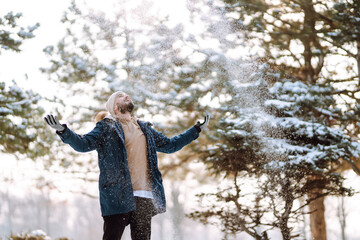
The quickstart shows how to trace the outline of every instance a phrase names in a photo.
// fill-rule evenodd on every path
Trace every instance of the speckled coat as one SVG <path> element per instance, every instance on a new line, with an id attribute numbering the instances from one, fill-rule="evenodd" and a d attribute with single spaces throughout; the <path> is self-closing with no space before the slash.
<path id="1" fill-rule="evenodd" d="M 75 150 L 79 152 L 88 152 L 94 150 L 98 151 L 98 163 L 100 170 L 99 182 L 100 202 L 102 216 L 125 213 L 135 210 L 135 200 L 133 196 L 133 192 L 130 174 L 128 166 L 127 155 L 125 145 L 124 133 L 120 122 L 106 118 L 98 122 L 93 130 L 87 134 L 83 135 L 79 135 L 70 130 L 67 126 L 63 132 L 57 132 L 63 142 L 68 144 Z M 172 153 L 177 151 L 200 136 L 198 131 L 194 126 L 178 136 L 170 138 L 152 128 L 151 123 L 138 120 L 138 124 L 146 136 L 148 160 L 152 193 L 154 197 L 153 201 L 156 210 L 153 214 L 161 213 L 166 211 L 166 203 L 161 174 L 158 168 L 157 152 Z"/>

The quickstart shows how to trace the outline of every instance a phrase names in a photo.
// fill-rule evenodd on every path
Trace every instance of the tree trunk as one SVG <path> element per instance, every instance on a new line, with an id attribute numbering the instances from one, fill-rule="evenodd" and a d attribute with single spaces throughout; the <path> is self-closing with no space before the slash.
<path id="1" fill-rule="evenodd" d="M 342 240 L 346 240 L 346 236 L 345 232 L 346 226 L 346 213 L 344 201 L 344 197 L 342 195 L 339 199 L 338 210 L 337 208 L 337 213 L 339 220 L 339 224 L 340 222 Z"/>
<path id="2" fill-rule="evenodd" d="M 358 81 L 360 86 L 360 40 L 358 40 L 357 43 L 357 64 L 358 68 L 357 71 L 358 69 L 357 75 L 358 73 Z M 359 28 L 360 30 L 360 27 Z"/>
<path id="3" fill-rule="evenodd" d="M 313 59 L 312 49 L 311 49 L 316 39 L 315 23 L 316 23 L 315 19 L 316 13 L 314 9 L 313 3 L 312 0 L 303 0 L 302 2 L 301 0 L 303 10 L 304 12 L 304 24 L 302 33 L 304 37 L 302 41 L 304 48 L 304 54 L 303 52 L 304 60 L 304 64 L 305 64 L 303 73 L 305 78 L 305 81 L 309 83 L 315 83 L 315 73 L 314 69 L 312 65 L 312 57 Z"/>
<path id="4" fill-rule="evenodd" d="M 290 183 L 289 178 L 286 178 L 286 182 L 284 183 L 282 187 L 282 191 L 284 194 L 283 200 L 285 201 L 285 205 L 284 210 L 279 220 L 281 233 L 283 238 L 283 240 L 290 240 L 291 238 L 291 229 L 288 225 L 292 207 L 293 207 L 294 198 L 290 189 Z"/>
<path id="5" fill-rule="evenodd" d="M 182 240 L 183 238 L 183 230 L 182 232 L 183 227 L 184 213 L 184 209 L 183 205 L 179 202 L 180 191 L 178 185 L 173 183 L 172 185 L 171 198 L 172 196 L 173 207 L 169 210 L 171 210 L 173 227 L 174 232 L 173 233 L 173 239 Z"/>
<path id="6" fill-rule="evenodd" d="M 326 230 L 325 211 L 324 201 L 325 197 L 320 197 L 310 202 L 309 207 L 310 213 L 311 211 L 310 218 L 310 226 L 312 238 L 314 240 L 326 240 L 327 238 Z M 323 193 L 321 189 L 313 189 L 308 195 L 309 199 L 315 198 Z"/>
<path id="7" fill-rule="evenodd" d="M 356 43 L 357 43 L 357 55 L 356 57 L 358 70 L 357 68 L 358 79 L 359 86 L 360 84 L 360 37 L 359 33 L 360 29 L 360 25 L 357 25 L 357 31 L 358 31 Z M 353 9 L 357 9 L 354 11 L 355 17 L 356 18 L 360 18 L 360 11 L 358 10 L 360 7 L 360 2 L 358 1 L 353 1 Z"/>

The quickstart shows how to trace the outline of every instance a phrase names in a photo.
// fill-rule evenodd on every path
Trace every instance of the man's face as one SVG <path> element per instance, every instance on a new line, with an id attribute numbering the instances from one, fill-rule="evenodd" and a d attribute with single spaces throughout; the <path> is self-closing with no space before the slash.
<path id="1" fill-rule="evenodd" d="M 115 102 L 115 112 L 118 111 L 122 113 L 130 112 L 131 113 L 134 109 L 134 104 L 132 100 L 130 98 L 126 93 L 122 92 L 117 95 Z"/>

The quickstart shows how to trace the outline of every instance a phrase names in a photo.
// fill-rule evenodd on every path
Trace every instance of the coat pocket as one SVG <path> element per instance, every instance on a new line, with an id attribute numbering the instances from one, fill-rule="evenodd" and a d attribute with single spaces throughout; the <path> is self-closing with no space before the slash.
<path id="1" fill-rule="evenodd" d="M 101 189 L 105 189 L 113 187 L 120 183 L 119 179 L 118 181 L 109 182 L 111 181 L 105 182 L 103 185 L 102 183 Z"/>
<path id="2" fill-rule="evenodd" d="M 118 182 L 105 185 L 100 189 L 100 201 L 104 208 L 108 210 L 111 209 L 115 209 L 119 208 L 120 203 L 123 198 L 125 189 L 124 190 L 123 184 L 121 184 L 118 180 Z"/>

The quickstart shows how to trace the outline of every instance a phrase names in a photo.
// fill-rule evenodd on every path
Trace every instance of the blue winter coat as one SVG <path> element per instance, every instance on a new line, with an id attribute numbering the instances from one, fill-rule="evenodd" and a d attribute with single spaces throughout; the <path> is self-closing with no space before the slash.
<path id="1" fill-rule="evenodd" d="M 128 165 L 124 134 L 121 123 L 110 119 L 105 118 L 104 120 L 98 122 L 92 131 L 84 135 L 79 135 L 67 128 L 62 132 L 57 132 L 63 142 L 68 144 L 75 150 L 79 152 L 88 152 L 96 149 L 98 153 L 98 163 L 100 171 L 99 182 L 100 201 L 102 216 L 118 214 L 134 211 L 136 207 Z M 166 211 L 166 203 L 161 174 L 158 168 L 157 152 L 172 153 L 181 149 L 199 136 L 198 130 L 194 127 L 177 136 L 170 138 L 152 128 L 151 123 L 147 122 L 138 121 L 139 126 L 146 136 L 147 146 L 148 162 L 150 173 L 151 188 L 154 197 L 153 201 L 156 212 L 154 214 L 161 213 Z"/>

